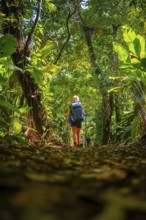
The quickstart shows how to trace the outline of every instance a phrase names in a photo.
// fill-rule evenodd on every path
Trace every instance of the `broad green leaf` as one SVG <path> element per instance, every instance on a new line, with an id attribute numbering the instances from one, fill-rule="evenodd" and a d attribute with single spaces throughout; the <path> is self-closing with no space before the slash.
<path id="1" fill-rule="evenodd" d="M 140 42 L 138 38 L 135 38 L 133 42 L 134 43 L 134 47 L 136 56 L 140 58 L 141 51 L 141 47 Z"/>
<path id="2" fill-rule="evenodd" d="M 0 74 L 0 85 L 7 85 L 8 84 L 8 80 L 2 76 Z"/>
<path id="3" fill-rule="evenodd" d="M 122 90 L 122 86 L 118 86 L 120 87 L 114 87 L 108 90 L 109 94 L 111 92 L 118 92 Z"/>
<path id="4" fill-rule="evenodd" d="M 38 56 L 42 58 L 44 58 L 49 55 L 50 51 L 51 52 L 55 45 L 55 42 L 48 40 L 42 48 L 37 52 L 37 56 Z"/>
<path id="5" fill-rule="evenodd" d="M 4 64 L 0 64 L 0 74 L 4 73 Z M 5 59 L 5 58 L 4 57 L 4 59 Z M 2 59 L 1 60 L 2 62 Z"/>
<path id="6" fill-rule="evenodd" d="M 4 36 L 0 38 L 0 58 L 9 56 L 15 52 L 17 47 L 17 41 L 15 37 L 14 36 L 10 34 L 8 34 L 4 35 Z"/>
<path id="7" fill-rule="evenodd" d="M 146 58 L 142 59 L 141 60 L 141 65 L 144 72 L 146 72 Z"/>
<path id="8" fill-rule="evenodd" d="M 137 36 L 138 38 L 140 43 L 141 49 L 140 58 L 143 59 L 141 58 L 146 58 L 146 42 L 145 38 L 139 35 Z"/>
<path id="9" fill-rule="evenodd" d="M 43 67 L 42 68 L 43 76 L 52 76 L 50 75 L 56 73 L 61 70 L 61 67 L 60 67 L 56 65 L 50 64 L 52 65 L 48 64 L 50 65 L 47 65 Z"/>
<path id="10" fill-rule="evenodd" d="M 109 76 L 109 79 L 113 80 L 117 80 L 121 79 L 121 76 Z"/>
<path id="11" fill-rule="evenodd" d="M 1 11 L 0 13 L 0 17 L 5 17 L 5 13 L 4 15 Z"/>
<path id="12" fill-rule="evenodd" d="M 19 118 L 14 118 L 13 125 L 13 132 L 16 133 L 20 133 L 22 129 L 22 127 L 21 122 Z"/>
<path id="13" fill-rule="evenodd" d="M 113 45 L 114 51 L 118 53 L 118 55 L 119 59 L 123 62 L 127 62 L 130 63 L 130 57 L 128 51 L 120 44 L 116 42 L 113 42 Z"/>
<path id="14" fill-rule="evenodd" d="M 123 32 L 124 39 L 127 44 L 129 48 L 129 54 L 130 54 L 128 58 L 127 57 L 128 51 L 126 53 L 126 49 L 125 48 L 123 49 L 122 45 L 120 45 L 116 42 L 113 43 L 115 52 L 117 52 L 120 60 L 122 61 L 122 65 L 119 67 L 122 69 L 130 68 L 132 70 L 130 71 L 135 70 L 146 71 L 146 44 L 145 40 L 142 36 L 138 35 L 136 35 L 134 31 L 131 30 L 131 29 L 124 26 L 124 34 Z M 125 55 L 125 59 L 124 58 Z M 127 60 L 126 59 L 127 58 Z"/>
<path id="15" fill-rule="evenodd" d="M 42 80 L 43 74 L 41 70 L 35 67 L 31 68 L 33 69 L 29 69 L 29 70 L 34 78 L 36 82 L 38 85 L 42 85 L 43 80 L 42 82 Z"/>
<path id="16" fill-rule="evenodd" d="M 45 5 L 47 9 L 51 12 L 52 12 L 56 11 L 56 7 L 55 4 L 53 4 L 51 0 L 45 0 Z"/>
<path id="17" fill-rule="evenodd" d="M 136 35 L 136 34 L 132 29 L 124 28 L 124 32 L 123 35 L 124 39 L 128 46 L 130 51 L 131 52 L 136 56 L 140 58 L 142 58 L 146 57 L 146 43 L 144 37 L 140 36 L 141 35 Z"/>
<path id="18" fill-rule="evenodd" d="M 135 58 L 131 58 L 131 64 L 140 64 L 141 63 L 139 59 Z"/>
<path id="19" fill-rule="evenodd" d="M 0 98 L 0 105 L 3 106 L 4 106 L 9 109 L 20 114 L 20 113 L 19 109 L 15 107 L 10 103 L 4 100 L 1 100 Z"/>
<path id="20" fill-rule="evenodd" d="M 109 79 L 113 80 L 124 81 L 128 79 L 128 77 L 126 76 L 109 76 Z"/>
<path id="21" fill-rule="evenodd" d="M 19 111 L 22 113 L 25 113 L 29 111 L 31 109 L 27 106 L 20 108 L 19 107 Z"/>
<path id="22" fill-rule="evenodd" d="M 130 51 L 135 54 L 135 48 L 133 43 L 136 37 L 137 37 L 134 31 L 133 32 L 130 28 L 128 29 L 129 28 L 124 28 L 124 33 L 123 34 L 124 40 L 127 44 L 129 48 Z"/>
<path id="23" fill-rule="evenodd" d="M 122 64 L 122 66 L 121 64 L 119 68 L 122 69 L 127 69 L 128 68 L 133 69 L 134 68 L 132 64 Z"/>

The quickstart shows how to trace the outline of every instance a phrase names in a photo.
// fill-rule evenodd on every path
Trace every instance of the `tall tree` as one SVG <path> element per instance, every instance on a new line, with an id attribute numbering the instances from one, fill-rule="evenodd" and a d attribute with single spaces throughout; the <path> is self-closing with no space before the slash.
<path id="1" fill-rule="evenodd" d="M 42 7 L 42 0 L 38 0 L 37 3 L 32 3 L 33 13 L 32 18 L 28 18 L 33 22 L 31 27 L 28 33 L 28 29 L 26 37 L 24 28 L 26 17 L 25 17 L 27 12 L 26 5 L 27 2 L 23 1 L 15 0 L 2 0 L 0 4 L 1 8 L 1 12 L 3 15 L 2 24 L 3 32 L 4 34 L 9 33 L 16 37 L 18 44 L 16 52 L 11 55 L 12 59 L 16 67 L 15 74 L 17 75 L 23 91 L 24 96 L 30 109 L 29 112 L 29 116 L 33 122 L 35 128 L 39 135 L 43 135 L 44 129 L 49 131 L 49 122 L 47 118 L 45 110 L 42 105 L 41 100 L 41 92 L 37 84 L 31 74 L 27 69 L 29 62 L 31 47 L 32 42 L 33 44 L 33 37 L 39 20 Z"/>

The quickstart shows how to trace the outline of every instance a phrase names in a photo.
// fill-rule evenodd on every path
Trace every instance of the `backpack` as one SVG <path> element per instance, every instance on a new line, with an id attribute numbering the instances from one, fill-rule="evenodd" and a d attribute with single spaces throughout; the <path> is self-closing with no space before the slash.
<path id="1" fill-rule="evenodd" d="M 84 110 L 82 106 L 81 102 L 74 102 L 76 103 L 72 103 L 71 108 L 71 113 L 72 113 L 71 117 L 72 121 L 74 121 L 78 120 L 83 121 L 84 119 Z"/>

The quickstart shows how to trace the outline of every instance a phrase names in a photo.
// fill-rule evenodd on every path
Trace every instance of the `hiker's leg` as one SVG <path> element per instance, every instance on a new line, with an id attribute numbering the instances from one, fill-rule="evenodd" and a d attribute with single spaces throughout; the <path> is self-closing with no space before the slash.
<path id="1" fill-rule="evenodd" d="M 72 128 L 72 136 L 74 145 L 76 145 L 76 127 L 74 126 L 70 127 Z"/>

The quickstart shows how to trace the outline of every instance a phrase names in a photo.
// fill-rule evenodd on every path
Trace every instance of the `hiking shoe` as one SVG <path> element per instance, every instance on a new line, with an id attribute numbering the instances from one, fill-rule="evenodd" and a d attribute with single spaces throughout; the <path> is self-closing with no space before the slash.
<path id="1" fill-rule="evenodd" d="M 76 146 L 78 147 L 82 147 L 84 145 L 80 144 L 78 145 Z"/>

